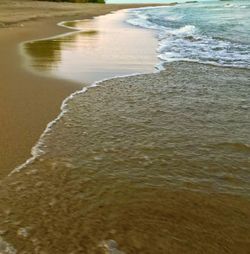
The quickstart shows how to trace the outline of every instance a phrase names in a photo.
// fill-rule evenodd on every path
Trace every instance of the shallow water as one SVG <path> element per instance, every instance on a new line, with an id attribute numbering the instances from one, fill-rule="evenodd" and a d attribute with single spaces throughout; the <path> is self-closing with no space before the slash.
<path id="1" fill-rule="evenodd" d="M 143 186 L 163 187 L 169 184 L 177 187 L 235 194 L 249 195 L 250 187 L 249 183 L 250 177 L 250 132 L 249 128 L 250 120 L 250 88 L 249 84 L 250 74 L 248 70 L 227 69 L 199 65 L 188 63 L 177 63 L 168 66 L 167 74 L 116 79 L 100 84 L 104 87 L 94 87 L 73 97 L 65 108 L 66 113 L 48 132 L 36 149 L 44 152 L 43 159 L 66 161 L 79 171 L 89 170 L 95 173 L 129 178 Z"/>
<path id="2" fill-rule="evenodd" d="M 250 208 L 250 163 L 249 98 L 250 92 L 248 84 L 250 77 L 249 70 L 215 67 L 192 63 L 172 63 L 165 72 L 110 80 L 77 95 L 64 107 L 65 113 L 45 135 L 37 148 L 45 152 L 23 168 L 19 173 L 15 173 L 2 182 L 0 188 L 0 228 L 5 241 L 24 253 L 49 253 L 53 254 L 72 253 L 164 253 L 171 248 L 171 253 L 245 253 L 249 250 Z"/>

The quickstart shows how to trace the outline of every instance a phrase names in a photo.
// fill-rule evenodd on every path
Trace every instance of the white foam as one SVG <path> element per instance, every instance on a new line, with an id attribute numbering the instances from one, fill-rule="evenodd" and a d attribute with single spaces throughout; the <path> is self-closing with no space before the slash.
<path id="1" fill-rule="evenodd" d="M 108 240 L 106 240 L 101 242 L 99 245 L 99 247 L 101 247 L 103 249 L 104 253 L 109 254 L 124 254 L 126 253 L 118 249 L 118 245 L 116 241 L 112 239 Z"/>
<path id="2" fill-rule="evenodd" d="M 231 4 L 228 4 L 224 5 L 224 7 L 228 8 L 233 7 L 237 7 L 237 5 Z"/>
<path id="3" fill-rule="evenodd" d="M 83 94 L 89 90 L 89 89 L 94 88 L 100 86 L 103 82 L 112 80 L 120 78 L 123 78 L 137 76 L 148 74 L 149 73 L 134 73 L 132 74 L 115 76 L 111 78 L 108 78 L 97 81 L 91 84 L 91 85 L 73 93 L 62 102 L 60 114 L 52 121 L 48 124 L 44 131 L 35 145 L 32 149 L 31 152 L 31 157 L 22 164 L 18 166 L 13 170 L 10 172 L 8 176 L 10 176 L 15 173 L 19 172 L 24 168 L 46 153 L 42 148 L 44 144 L 45 137 L 51 132 L 54 125 L 63 117 L 65 113 L 67 113 L 68 109 L 67 107 L 69 102 L 76 96 L 80 94 Z M 163 69 L 163 64 L 162 67 L 158 67 L 154 68 L 156 69 L 155 73 L 156 73 Z M 160 62 L 158 66 L 161 66 Z"/>
<path id="4" fill-rule="evenodd" d="M 163 61 L 168 62 L 181 60 L 188 61 L 197 61 L 201 63 L 213 64 L 216 63 L 223 66 L 229 66 L 241 68 L 248 68 L 250 62 L 249 55 L 245 53 L 248 51 L 247 45 L 235 42 L 227 41 L 217 38 L 211 38 L 207 35 L 199 32 L 199 29 L 193 25 L 187 24 L 178 28 L 173 28 L 171 24 L 176 21 L 177 26 L 183 24 L 177 22 L 184 17 L 169 12 L 163 13 L 159 12 L 159 17 L 157 12 L 151 13 L 144 10 L 148 9 L 141 9 L 133 12 L 130 18 L 127 22 L 132 25 L 148 29 L 153 29 L 157 31 L 159 43 L 157 51 L 159 53 L 158 57 Z M 167 25 L 170 20 L 170 26 Z"/>
<path id="5" fill-rule="evenodd" d="M 0 254 L 16 254 L 17 252 L 15 248 L 14 247 L 4 240 L 2 239 L 4 238 L 0 237 Z"/>

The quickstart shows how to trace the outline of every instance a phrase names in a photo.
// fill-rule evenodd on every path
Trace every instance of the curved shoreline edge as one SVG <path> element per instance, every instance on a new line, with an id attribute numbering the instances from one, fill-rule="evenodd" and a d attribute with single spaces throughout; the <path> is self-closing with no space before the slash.
<path id="1" fill-rule="evenodd" d="M 70 101 L 77 95 L 85 93 L 88 89 L 100 86 L 103 82 L 107 81 L 111 81 L 116 79 L 137 76 L 148 74 L 151 73 L 133 73 L 128 75 L 114 76 L 110 78 L 95 81 L 95 82 L 88 86 L 76 91 L 72 93 L 63 100 L 61 105 L 59 114 L 51 121 L 46 125 L 46 127 L 35 144 L 31 149 L 31 157 L 29 158 L 23 163 L 14 168 L 8 175 L 9 176 L 20 171 L 26 166 L 31 163 L 37 158 L 43 155 L 45 153 L 39 148 L 43 143 L 43 138 L 50 132 L 52 128 L 63 116 L 67 111 L 67 106 Z M 74 19 L 76 20 L 64 21 L 60 21 L 56 25 L 67 29 L 74 30 L 73 32 L 68 32 L 52 36 L 51 36 L 36 40 L 37 39 L 22 42 L 19 46 L 20 51 L 24 56 L 23 47 L 24 44 L 34 42 L 53 39 L 55 38 L 59 38 L 80 32 L 85 30 L 83 29 L 78 29 L 64 24 L 70 22 L 74 22 L 86 20 L 87 19 Z M 221 68 L 245 69 L 247 70 L 250 68 L 243 67 L 231 66 L 216 64 L 217 63 L 200 62 L 199 60 L 185 59 L 173 61 L 171 62 L 187 62 L 200 64 L 205 65 L 209 65 Z M 166 70 L 165 66 L 172 63 L 170 62 L 165 62 L 159 59 L 159 63 L 155 66 L 155 70 L 152 74 L 158 73 L 162 71 Z M 139 9 L 150 8 L 159 8 L 156 6 L 149 6 L 145 7 L 133 8 L 126 9 L 127 11 Z M 106 14 L 95 16 L 90 19 L 93 19 L 99 17 L 104 16 L 121 11 L 120 9 L 116 11 L 112 11 Z M 40 75 L 37 72 L 36 75 Z M 42 76 L 46 74 L 41 74 Z"/>
<path id="2" fill-rule="evenodd" d="M 24 0 L 17 0 L 15 1 L 6 1 L 0 4 L 1 11 L 0 18 L 3 22 L 3 16 L 11 12 L 16 15 L 9 16 L 9 19 L 17 19 L 22 13 L 22 17 L 31 15 L 35 15 L 38 11 L 46 13 L 46 19 L 42 16 L 25 22 L 0 28 L 0 53 L 2 57 L 2 65 L 0 73 L 1 78 L 0 91 L 1 89 L 0 99 L 1 103 L 0 116 L 1 120 L 0 137 L 0 158 L 0 179 L 5 177 L 13 169 L 29 158 L 31 149 L 37 141 L 47 124 L 59 114 L 62 101 L 71 94 L 82 87 L 76 82 L 56 77 L 41 75 L 27 70 L 20 51 L 20 44 L 26 41 L 43 39 L 49 37 L 69 32 L 68 28 L 55 25 L 63 20 L 67 21 L 89 19 L 98 16 L 107 14 L 114 11 L 131 8 L 149 6 L 144 4 L 134 5 L 113 5 L 101 6 L 97 4 L 93 5 L 77 5 L 74 12 L 70 9 L 73 5 L 67 5 L 59 3 L 44 4 L 43 2 Z M 63 9 L 64 13 L 54 11 L 55 6 Z M 19 4 L 23 7 L 18 9 Z"/>
<path id="3" fill-rule="evenodd" d="M 60 111 L 56 118 L 49 122 L 35 144 L 31 149 L 31 157 L 29 158 L 23 163 L 14 168 L 8 175 L 9 176 L 20 171 L 26 166 L 31 163 L 37 158 L 43 154 L 43 151 L 39 148 L 42 143 L 43 145 L 43 138 L 49 133 L 51 129 L 61 118 L 67 111 L 67 106 L 68 102 L 76 96 L 76 95 L 85 93 L 88 89 L 100 86 L 102 82 L 116 79 L 121 78 L 130 77 L 147 74 L 149 73 L 132 73 L 128 75 L 119 75 L 111 77 L 106 79 L 98 80 L 88 86 L 76 91 L 72 93 L 63 100 L 60 107 Z M 19 44 L 19 51 L 22 56 L 22 58 L 27 57 L 26 53 L 24 52 L 24 48 L 23 46 L 27 43 L 29 43 L 57 38 L 79 33 L 85 29 L 79 29 L 69 26 L 65 25 L 68 21 L 61 21 L 56 25 L 68 29 L 75 30 L 72 32 L 68 32 L 60 34 L 39 39 L 28 40 L 23 42 Z M 136 8 L 124 9 L 118 10 L 116 11 L 112 11 L 106 14 L 95 16 L 90 19 L 93 19 L 99 17 L 104 16 L 121 11 L 126 10 L 138 9 Z M 155 73 L 159 72 L 165 68 L 160 63 L 155 66 Z M 35 71 L 34 70 L 35 75 L 46 76 L 46 74 L 41 74 Z M 82 20 L 76 19 L 78 20 L 69 20 L 72 22 L 82 21 L 87 19 L 80 19 Z M 27 71 L 33 72 L 33 70 L 27 67 Z M 160 64 L 162 67 L 160 68 L 156 67 Z M 148 6 L 146 7 L 139 7 L 141 8 L 150 8 Z M 28 59 L 23 59 L 24 63 Z M 151 8 L 155 8 L 154 6 L 150 7 Z"/>

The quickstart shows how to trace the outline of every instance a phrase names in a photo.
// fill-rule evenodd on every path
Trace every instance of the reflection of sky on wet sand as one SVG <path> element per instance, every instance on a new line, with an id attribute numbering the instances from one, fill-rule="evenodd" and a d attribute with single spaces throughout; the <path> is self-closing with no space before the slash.
<path id="1" fill-rule="evenodd" d="M 51 74 L 55 76 L 72 80 L 83 83 L 84 82 L 90 83 L 94 81 L 118 75 L 124 75 L 141 72 L 153 72 L 154 66 L 157 62 L 157 58 L 155 50 L 157 46 L 157 41 L 152 35 L 151 31 L 133 27 L 123 22 L 127 15 L 125 11 L 121 11 L 117 13 L 99 17 L 92 20 L 87 20 L 75 22 L 68 22 L 64 24 L 84 31 L 74 32 L 62 37 L 59 37 L 48 40 L 43 40 L 25 44 L 25 50 L 29 57 L 29 66 L 38 71 L 47 74 Z"/>

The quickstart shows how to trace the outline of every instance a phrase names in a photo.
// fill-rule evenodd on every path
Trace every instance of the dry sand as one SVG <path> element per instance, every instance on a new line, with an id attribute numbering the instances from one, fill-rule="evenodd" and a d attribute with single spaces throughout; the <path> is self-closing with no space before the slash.
<path id="1" fill-rule="evenodd" d="M 1 68 L 0 73 L 0 178 L 10 172 L 14 167 L 23 162 L 30 156 L 30 151 L 44 129 L 47 123 L 51 121 L 59 112 L 62 100 L 74 91 L 80 88 L 80 84 L 75 84 L 68 81 L 58 80 L 52 78 L 40 77 L 26 71 L 22 66 L 22 60 L 18 50 L 19 43 L 28 40 L 42 38 L 66 32 L 67 29 L 55 25 L 62 20 L 67 20 L 82 19 L 104 14 L 120 9 L 143 6 L 141 5 L 109 5 L 87 4 L 54 3 L 25 0 L 14 1 L 9 0 L 0 1 L 0 35 L 0 64 Z"/>
<path id="2" fill-rule="evenodd" d="M 110 4 L 106 5 L 100 4 L 95 4 L 87 3 L 89 4 L 72 3 L 68 3 L 62 2 L 58 3 L 54 2 L 39 1 L 29 0 L 0 0 L 0 27 L 17 26 L 22 26 L 22 23 L 32 20 L 37 20 L 43 18 L 49 18 L 57 16 L 65 17 L 79 14 L 81 18 L 87 18 L 99 15 L 108 13 L 108 12 L 126 8 L 148 6 L 150 5 L 145 4 Z M 155 4 L 150 4 L 151 6 Z"/>

